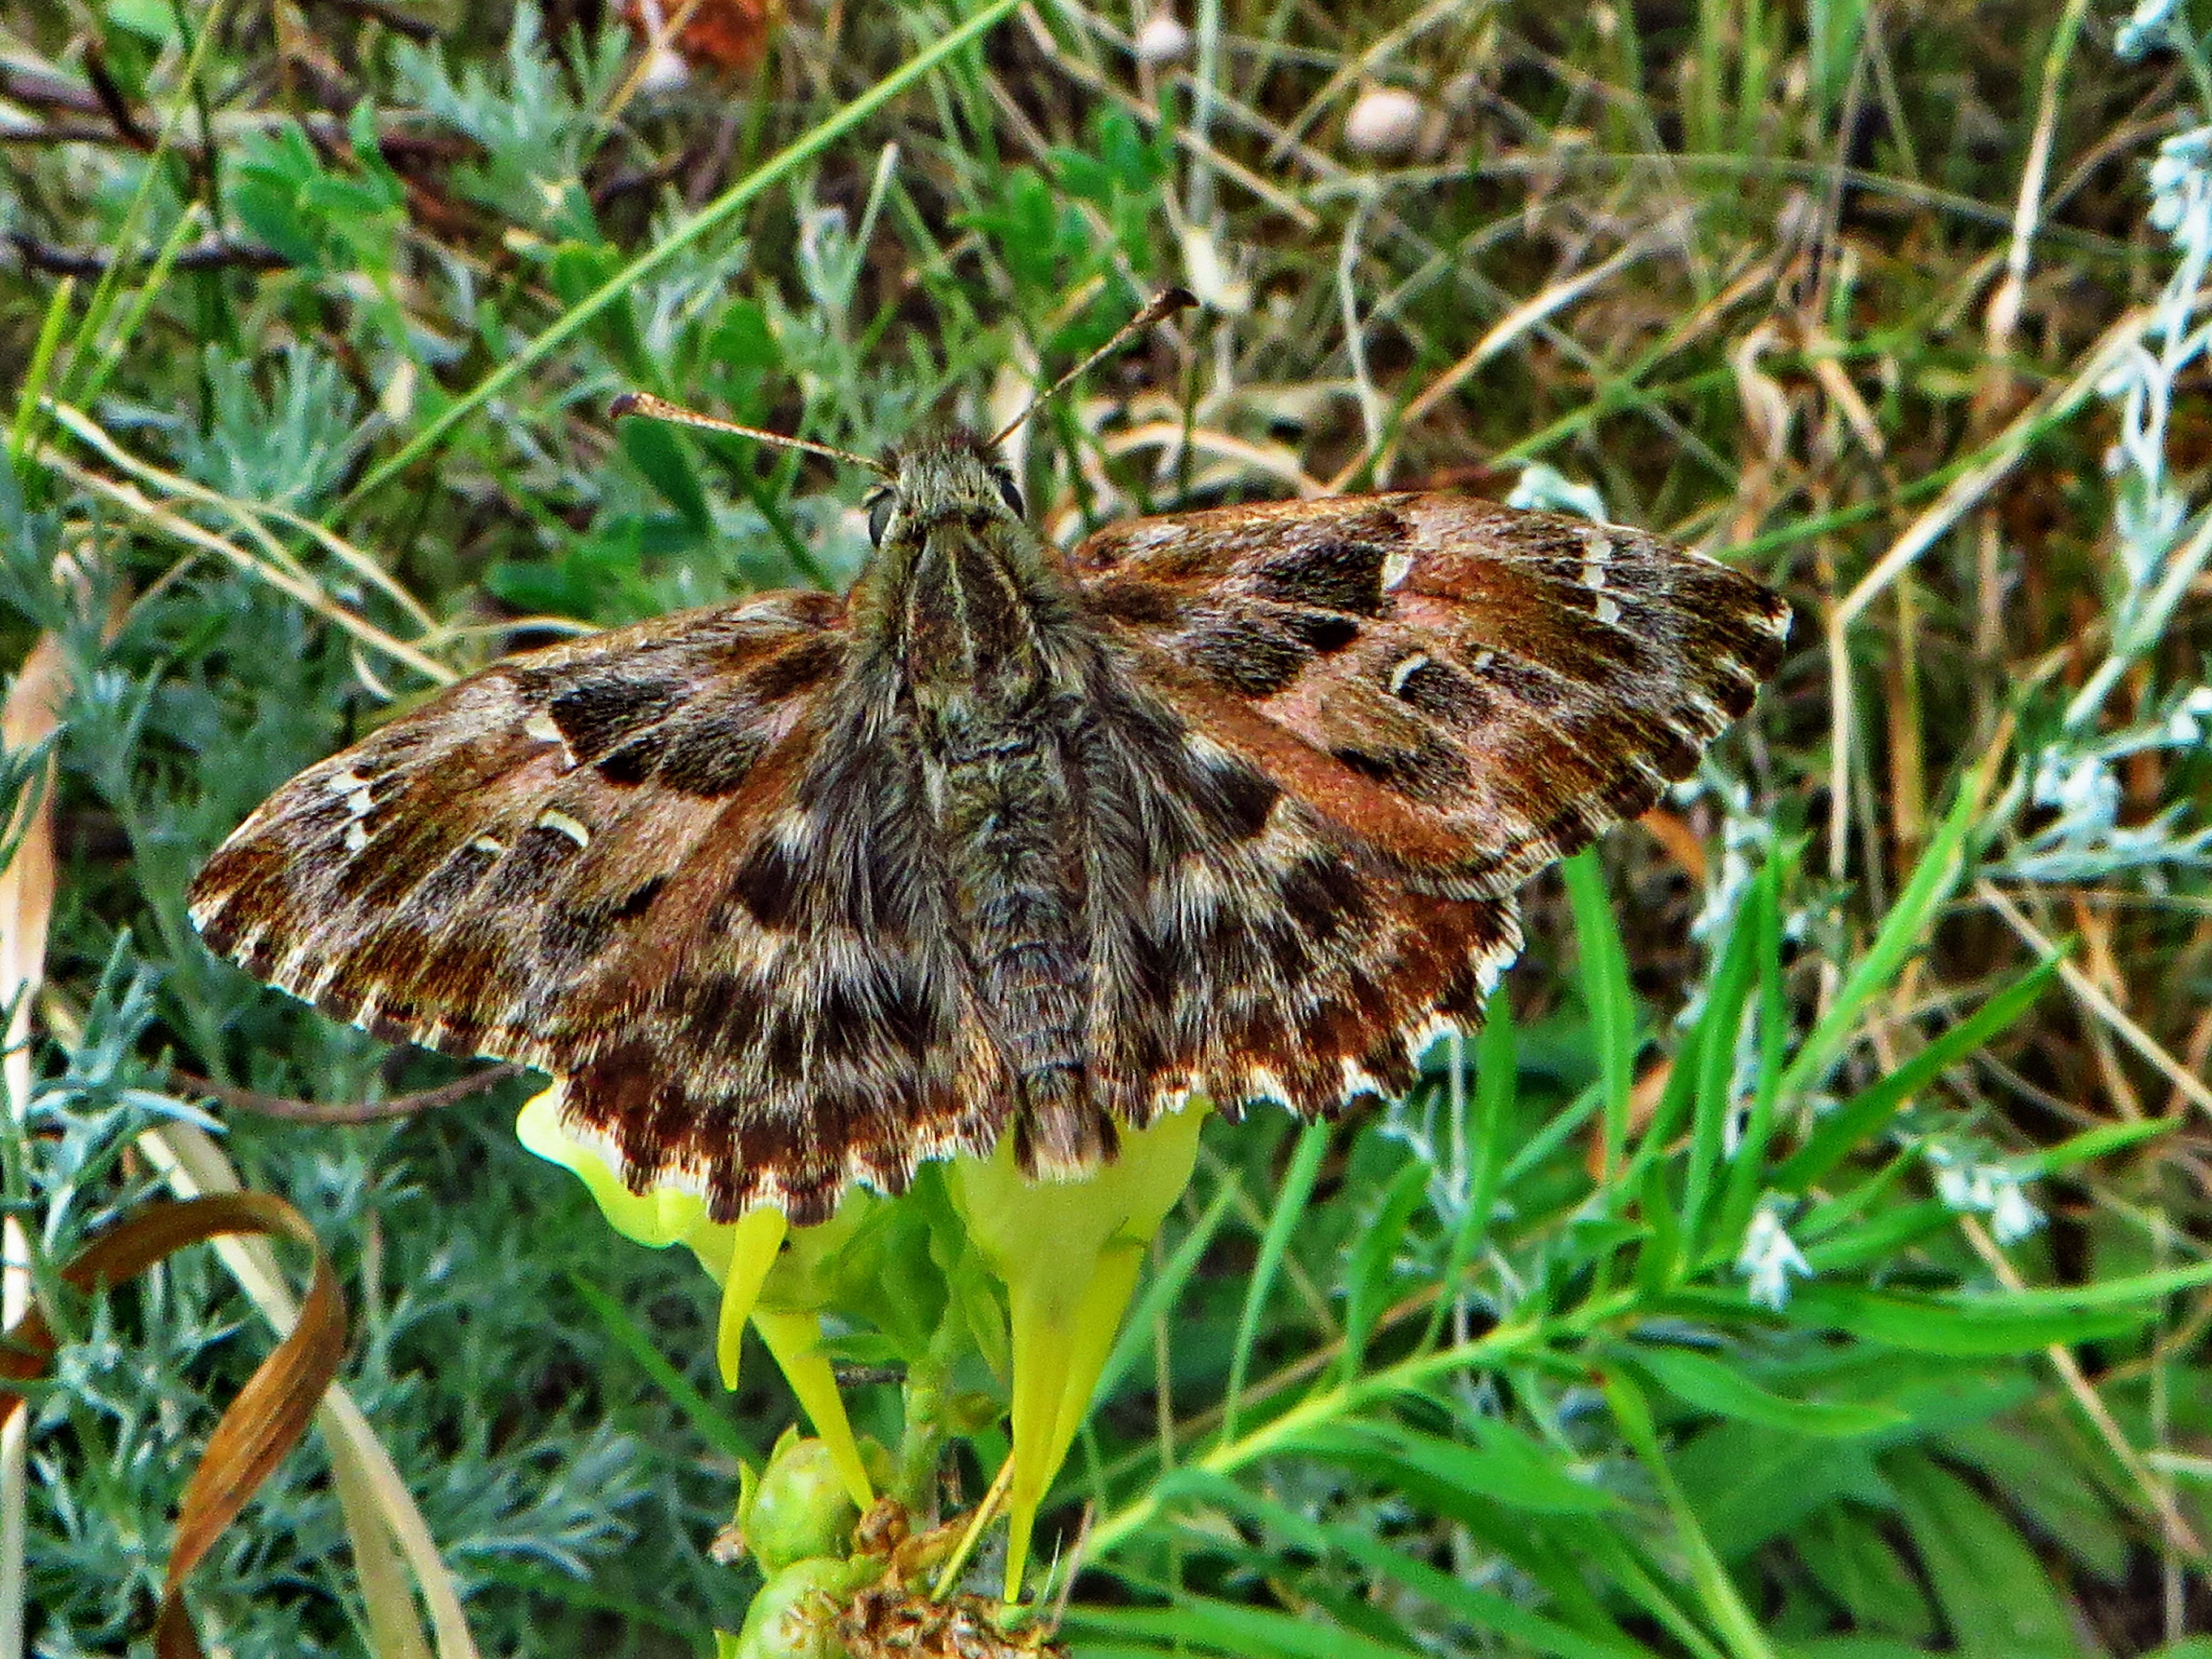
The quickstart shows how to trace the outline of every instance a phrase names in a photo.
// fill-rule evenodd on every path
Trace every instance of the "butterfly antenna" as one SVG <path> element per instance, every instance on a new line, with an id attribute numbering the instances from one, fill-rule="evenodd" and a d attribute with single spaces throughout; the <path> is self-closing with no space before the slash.
<path id="1" fill-rule="evenodd" d="M 1132 336 L 1150 328 L 1169 316 L 1199 303 L 1188 290 L 1175 286 L 1161 292 L 1097 349 L 1030 401 L 1027 406 L 990 440 L 995 448 L 1027 422 L 1038 409 L 1103 359 L 1116 352 Z"/>
<path id="2" fill-rule="evenodd" d="M 880 461 L 811 441 L 747 426 L 684 408 L 648 392 L 631 392 L 620 394 L 609 407 L 609 417 L 616 421 L 630 415 L 751 439 L 765 443 L 803 451 L 866 469 L 888 478 L 893 476 L 891 469 Z"/>

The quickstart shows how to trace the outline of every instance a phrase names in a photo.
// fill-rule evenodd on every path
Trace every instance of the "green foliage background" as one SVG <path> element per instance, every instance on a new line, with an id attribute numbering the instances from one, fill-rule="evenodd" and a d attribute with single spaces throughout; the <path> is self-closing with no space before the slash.
<path id="1" fill-rule="evenodd" d="M 2203 1220 L 2212 969 L 2202 284 L 2212 248 L 2212 76 L 2186 8 L 1651 5 L 1200 3 L 1174 57 L 1132 52 L 1145 17 L 1064 3 L 793 6 L 758 69 L 635 88 L 635 44 L 600 8 L 29 3 L 0 21 L 0 356 L 13 397 L 0 483 L 0 633 L 11 665 L 51 640 L 72 688 L 52 751 L 61 866 L 28 1068 L 0 1167 L 39 1279 L 165 1183 L 159 1148 L 211 1129 L 241 1175 L 306 1210 L 343 1271 L 357 1322 L 345 1380 L 415 1497 L 482 1652 L 694 1653 L 739 1620 L 754 1578 L 708 1559 L 736 1479 L 793 1414 L 765 1364 L 726 1402 L 712 1378 L 712 1287 L 688 1261 L 616 1245 L 574 1182 L 513 1144 L 518 1083 L 466 1104 L 350 1128 L 206 1107 L 196 1078 L 269 1097 L 361 1103 L 443 1084 L 456 1068 L 331 1026 L 209 958 L 181 915 L 197 862 L 272 787 L 435 682 L 523 643 L 771 586 L 845 582 L 866 548 L 858 477 L 800 458 L 602 416 L 625 386 L 872 453 L 936 410 L 1002 410 L 1172 281 L 1209 308 L 1132 350 L 1024 441 L 1028 497 L 1055 537 L 1127 512 L 1380 483 L 1464 483 L 1572 501 L 1718 549 L 1786 587 L 1801 614 L 1792 660 L 1671 813 L 1676 850 L 1634 829 L 1530 892 L 1532 950 L 1479 1042 L 1438 1045 L 1413 1097 L 1336 1127 L 1212 1124 L 1055 1510 L 1093 1518 L 1066 1638 L 1079 1655 L 2037 1656 L 2202 1652 L 2208 1413 Z M 72 1656 L 142 1645 L 176 1495 L 211 1422 L 267 1340 L 220 1261 L 201 1252 L 104 1298 L 52 1298 L 73 1339 L 33 1405 L 22 1601 L 37 1652 Z M 410 1652 L 356 1577 L 322 1451 L 295 1455 L 193 1583 L 210 1650 Z M 1418 100 L 1401 148 L 1367 145 L 1385 87 Z M 986 1425 L 958 1457 L 972 1492 L 1004 1443 Z M 43 751 L 8 757 L 11 797 L 36 793 Z M 886 1418 L 891 1389 L 857 1384 L 855 1413 Z"/>

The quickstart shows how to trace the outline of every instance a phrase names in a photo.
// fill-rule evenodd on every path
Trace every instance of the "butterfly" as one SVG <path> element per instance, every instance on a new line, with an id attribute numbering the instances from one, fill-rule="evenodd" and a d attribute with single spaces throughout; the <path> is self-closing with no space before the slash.
<path id="1" fill-rule="evenodd" d="M 922 1160 L 988 1152 L 1007 1134 L 1026 1175 L 1067 1178 L 1114 1158 L 1119 1137 L 1200 1093 L 1227 1115 L 1270 1098 L 1309 1118 L 1411 1087 L 1423 1047 L 1447 1025 L 1472 1022 L 1521 944 L 1515 888 L 1682 780 L 1780 663 L 1791 613 L 1776 592 L 1729 567 L 1635 530 L 1420 491 L 1221 507 L 1110 524 L 1065 553 L 1032 530 L 997 441 L 953 428 L 901 449 L 867 501 L 873 554 L 848 593 L 771 592 L 518 654 L 463 680 L 281 787 L 216 852 L 191 889 L 191 915 L 209 944 L 258 978 L 384 1037 L 526 1064 L 562 1079 L 564 1124 L 640 1192 L 671 1186 L 702 1194 L 715 1220 L 770 1205 L 800 1225 L 825 1219 L 850 1182 L 898 1193 Z"/>

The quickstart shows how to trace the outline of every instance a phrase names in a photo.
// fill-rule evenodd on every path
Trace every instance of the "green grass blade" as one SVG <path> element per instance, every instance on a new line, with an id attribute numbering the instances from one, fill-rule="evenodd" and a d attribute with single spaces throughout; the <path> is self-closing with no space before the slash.
<path id="1" fill-rule="evenodd" d="M 31 360 L 18 392 L 17 402 L 9 435 L 9 455 L 11 466 L 20 469 L 40 403 L 41 393 L 52 366 L 75 289 L 75 277 L 64 276 L 56 284 L 33 346 Z"/>
<path id="2" fill-rule="evenodd" d="M 977 13 L 827 118 L 677 227 L 669 235 L 634 258 L 465 393 L 458 398 L 401 448 L 370 470 L 333 509 L 333 515 L 349 509 L 435 447 L 448 434 L 573 337 L 593 325 L 600 313 L 697 239 L 738 214 L 757 198 L 822 153 L 935 68 L 987 33 L 1015 11 L 1021 0 L 991 0 Z"/>
<path id="3" fill-rule="evenodd" d="M 1495 1594 L 1473 1587 L 1369 1533 L 1349 1526 L 1325 1525 L 1217 1476 L 1194 1476 L 1188 1486 L 1192 1496 L 1242 1512 L 1322 1560 L 1341 1558 L 1353 1561 L 1379 1579 L 1391 1582 L 1478 1629 L 1490 1629 L 1533 1651 L 1562 1659 L 1645 1659 L 1650 1651 L 1622 1634 L 1616 1637 L 1577 1632 Z"/>
<path id="4" fill-rule="evenodd" d="M 719 1409 L 663 1355 L 649 1336 L 613 1297 L 575 1273 L 566 1274 L 568 1284 L 599 1321 L 617 1346 L 629 1355 L 708 1443 L 738 1461 L 760 1465 L 764 1455 L 742 1431 L 726 1410 Z"/>
<path id="5" fill-rule="evenodd" d="M 1736 917 L 1690 1047 L 1676 1063 L 1693 1067 L 1692 1138 L 1685 1171 L 1680 1223 L 1687 1258 L 1694 1262 L 1700 1255 L 1706 1214 L 1723 1152 L 1727 1121 L 1731 1111 L 1738 1037 L 1753 980 L 1759 934 L 1749 906 Z M 1761 891 L 1754 887 L 1751 904 L 1758 905 Z"/>
<path id="6" fill-rule="evenodd" d="M 1617 924 L 1595 850 L 1586 849 L 1561 866 L 1575 919 L 1579 956 L 1579 980 L 1590 1014 L 1600 1065 L 1602 1112 L 1603 1180 L 1610 1183 L 1619 1173 L 1626 1146 L 1636 1047 L 1634 999 Z"/>
<path id="7" fill-rule="evenodd" d="M 1925 943 L 1936 912 L 1965 873 L 1965 845 L 1980 804 L 1974 790 L 1961 786 L 1951 809 L 1928 845 L 1905 889 L 1883 921 L 1872 944 L 1845 981 L 1833 1003 L 1783 1074 L 1780 1091 L 1789 1096 L 1815 1085 L 1837 1058 L 1869 1000 L 1893 983 L 1903 963 Z"/>
<path id="8" fill-rule="evenodd" d="M 1141 1349 L 1151 1343 L 1152 1326 L 1165 1310 L 1175 1304 L 1235 1203 L 1237 1193 L 1225 1184 L 1138 1298 L 1126 1320 L 1093 1394 L 1100 1401 L 1112 1399 Z"/>
<path id="9" fill-rule="evenodd" d="M 1765 1153 L 1778 1105 L 1789 1027 L 1789 1012 L 1782 976 L 1781 927 L 1783 860 L 1778 856 L 1764 864 L 1753 884 L 1744 921 L 1753 929 L 1753 963 L 1758 975 L 1756 1079 L 1748 1116 L 1729 1164 L 1723 1207 L 1715 1235 L 1723 1251 L 1732 1254 L 1747 1225 L 1765 1176 Z"/>
<path id="10" fill-rule="evenodd" d="M 1739 1366 L 1683 1347 L 1644 1346 L 1624 1350 L 1625 1356 L 1679 1401 L 1715 1415 L 1820 1437 L 1849 1437 L 1875 1433 L 1903 1422 L 1902 1413 L 1883 1406 L 1800 1401 L 1773 1394 L 1749 1379 Z"/>
<path id="11" fill-rule="evenodd" d="M 1777 1659 L 1774 1651 L 1729 1577 L 1677 1481 L 1661 1446 L 1649 1406 L 1638 1387 L 1622 1370 L 1613 1370 L 1605 1377 L 1605 1392 L 1617 1425 L 1656 1485 L 1673 1521 L 1698 1601 L 1734 1659 Z"/>
<path id="12" fill-rule="evenodd" d="M 1364 1364 L 1366 1344 L 1375 1321 L 1387 1300 L 1390 1267 L 1413 1215 L 1424 1200 L 1431 1172 L 1425 1161 L 1415 1157 L 1401 1168 L 1370 1224 L 1362 1231 L 1354 1247 L 1346 1275 L 1346 1334 L 1341 1364 L 1346 1381 L 1357 1376 Z"/>
<path id="13" fill-rule="evenodd" d="M 1236 1438 L 1238 1407 L 1267 1299 L 1297 1224 L 1303 1217 L 1330 1138 L 1330 1127 L 1323 1121 L 1307 1125 L 1301 1133 L 1261 1247 L 1238 1322 L 1224 1403 L 1220 1443 L 1226 1445 Z"/>
<path id="14" fill-rule="evenodd" d="M 1820 1180 L 1856 1146 L 1880 1132 L 1905 1104 L 1944 1071 L 1972 1054 L 2026 1013 L 2054 975 L 2063 957 L 2053 955 L 1929 1044 L 1909 1061 L 1863 1091 L 1822 1119 L 1804 1144 L 1774 1171 L 1771 1185 L 1782 1192 L 1802 1193 Z"/>

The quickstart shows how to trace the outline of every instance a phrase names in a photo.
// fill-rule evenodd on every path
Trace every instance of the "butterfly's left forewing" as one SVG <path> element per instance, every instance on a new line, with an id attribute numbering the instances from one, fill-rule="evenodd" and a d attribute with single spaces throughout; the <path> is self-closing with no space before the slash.
<path id="1" fill-rule="evenodd" d="M 886 738 L 883 688 L 846 673 L 855 651 L 838 600 L 825 594 L 784 593 L 610 632 L 498 663 L 287 783 L 224 844 L 194 884 L 191 914 L 210 943 L 264 980 L 379 1034 L 461 1054 L 516 1060 L 562 1078 L 563 1121 L 636 1191 L 669 1185 L 701 1193 L 719 1218 L 769 1204 L 802 1222 L 823 1220 L 853 1180 L 896 1191 L 920 1159 L 991 1145 L 1003 1122 L 1008 1085 L 942 911 L 943 881 L 919 818 L 911 757 Z"/>
<path id="2" fill-rule="evenodd" d="M 707 842 L 744 782 L 797 726 L 809 697 L 842 661 L 836 602 L 827 596 L 781 595 L 766 601 L 662 619 L 513 658 L 460 683 L 283 787 L 224 843 L 192 885 L 191 914 L 210 944 L 254 974 L 343 1019 L 428 1046 L 562 1070 L 601 1036 L 580 1018 L 584 992 L 643 928 L 674 873 Z"/>

